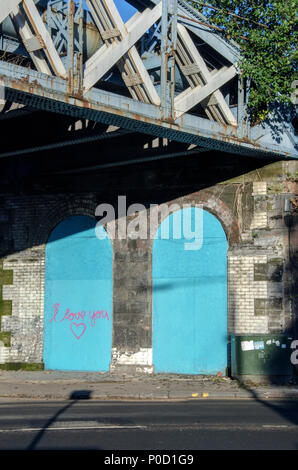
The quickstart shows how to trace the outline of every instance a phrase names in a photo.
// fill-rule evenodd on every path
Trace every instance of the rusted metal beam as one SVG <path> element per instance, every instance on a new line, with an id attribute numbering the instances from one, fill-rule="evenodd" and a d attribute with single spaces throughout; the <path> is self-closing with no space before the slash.
<path id="1" fill-rule="evenodd" d="M 6 14 L 10 14 L 21 37 L 21 41 L 37 70 L 32 70 L 28 60 L 28 68 L 0 60 L 0 79 L 6 88 L 4 99 L 9 99 L 41 109 L 110 124 L 163 138 L 232 153 L 256 156 L 275 156 L 283 158 L 297 158 L 297 139 L 279 118 L 280 132 L 277 140 L 276 127 L 270 127 L 270 122 L 251 128 L 247 122 L 243 125 L 247 105 L 244 101 L 243 83 L 238 86 L 238 116 L 234 115 L 220 88 L 239 71 L 234 67 L 239 57 L 236 45 L 230 44 L 201 22 L 201 16 L 182 0 L 148 0 L 148 7 L 124 24 L 112 0 L 88 0 L 94 17 L 92 27 L 97 28 L 102 38 L 100 46 L 90 58 L 87 53 L 83 64 L 84 37 L 82 25 L 83 17 L 82 0 L 79 7 L 74 0 L 56 3 L 61 10 L 61 27 L 51 35 L 56 23 L 47 28 L 45 22 L 50 10 L 43 16 L 32 0 L 14 0 L 10 2 L 0 0 L 0 23 Z M 110 79 L 103 76 L 115 66 L 119 67 L 124 82 L 134 99 L 96 88 L 99 79 L 103 79 L 107 85 Z M 155 46 L 149 53 L 159 61 L 160 80 L 146 68 L 138 49 L 140 39 L 145 45 L 148 28 L 154 36 Z M 189 31 L 193 32 L 224 58 L 223 64 L 228 68 L 222 68 L 220 77 L 218 70 L 220 66 L 208 65 Z M 180 88 L 181 95 L 175 97 L 175 61 L 180 75 L 188 81 L 190 89 Z M 189 114 L 197 103 L 201 104 L 209 120 Z M 59 45 L 60 35 L 64 37 L 62 50 Z M 177 15 L 179 19 L 177 37 Z M 68 15 L 64 5 L 68 5 Z M 152 9 L 152 2 L 156 4 Z"/>
<path id="2" fill-rule="evenodd" d="M 267 126 L 257 126 L 243 135 L 237 128 L 187 114 L 180 118 L 175 123 L 163 120 L 161 109 L 151 104 L 141 103 L 129 98 L 93 88 L 83 97 L 68 96 L 65 81 L 58 77 L 51 77 L 26 68 L 0 61 L 0 79 L 6 88 L 6 95 L 16 101 L 50 111 L 106 123 L 156 136 L 231 153 L 255 156 L 274 156 L 282 158 L 297 158 L 298 154 L 293 144 L 288 140 L 286 135 L 282 135 L 281 142 L 277 143 L 271 136 L 271 129 Z"/>
<path id="3" fill-rule="evenodd" d="M 128 88 L 131 95 L 134 99 L 159 105 L 160 99 L 140 56 L 135 45 L 120 59 L 117 64 L 124 82 Z M 130 26 L 142 15 L 138 12 L 129 22 L 125 24 L 112 0 L 105 0 L 104 8 L 100 8 L 100 2 L 96 0 L 87 0 L 87 4 L 92 14 L 95 23 L 107 47 L 112 46 L 120 42 L 128 33 Z M 95 54 L 86 65 L 85 69 L 87 74 L 89 64 L 91 67 L 96 59 Z"/>
<path id="4" fill-rule="evenodd" d="M 177 0 L 162 0 L 161 40 L 161 68 L 160 72 L 161 80 L 161 102 L 162 114 L 165 119 L 174 119 L 175 80 L 175 53 L 177 41 Z"/>

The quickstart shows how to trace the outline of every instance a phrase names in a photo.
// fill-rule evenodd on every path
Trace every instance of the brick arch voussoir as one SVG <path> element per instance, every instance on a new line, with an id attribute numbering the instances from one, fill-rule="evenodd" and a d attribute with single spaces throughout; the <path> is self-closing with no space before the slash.
<path id="1" fill-rule="evenodd" d="M 35 243 L 37 245 L 44 245 L 46 244 L 51 233 L 57 225 L 67 218 L 72 216 L 79 215 L 83 215 L 88 216 L 95 219 L 95 214 L 96 202 L 90 199 L 91 200 L 81 200 L 69 203 L 59 204 L 49 212 L 43 217 L 36 232 Z"/>
<path id="2" fill-rule="evenodd" d="M 196 206 L 202 206 L 203 209 L 209 212 L 217 218 L 221 224 L 226 235 L 230 249 L 233 246 L 238 244 L 241 240 L 241 236 L 239 226 L 237 220 L 230 209 L 221 199 L 208 191 L 202 190 L 195 193 L 173 200 L 168 203 L 169 206 L 177 204 L 182 209 L 185 205 Z M 163 218 L 160 223 L 164 220 Z"/>
<path id="3" fill-rule="evenodd" d="M 202 205 L 204 210 L 206 210 L 216 217 L 221 224 L 224 230 L 230 247 L 238 244 L 241 240 L 241 235 L 239 227 L 237 220 L 232 211 L 221 199 L 208 191 L 202 190 L 199 192 L 184 198 L 185 202 L 193 203 L 193 200 L 197 204 Z"/>

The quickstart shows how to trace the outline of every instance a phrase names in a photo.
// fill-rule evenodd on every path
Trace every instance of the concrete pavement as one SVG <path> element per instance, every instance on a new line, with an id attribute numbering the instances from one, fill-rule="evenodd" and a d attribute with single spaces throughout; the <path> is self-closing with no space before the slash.
<path id="1" fill-rule="evenodd" d="M 1 370 L 0 375 L 0 398 L 53 399 L 79 399 L 118 400 L 176 400 L 224 398 L 283 399 L 298 399 L 298 385 L 271 385 L 241 384 L 236 380 L 225 377 L 197 376 L 190 376 L 171 374 L 156 374 L 122 375 L 111 373 L 98 373 L 51 371 L 9 371 Z"/>

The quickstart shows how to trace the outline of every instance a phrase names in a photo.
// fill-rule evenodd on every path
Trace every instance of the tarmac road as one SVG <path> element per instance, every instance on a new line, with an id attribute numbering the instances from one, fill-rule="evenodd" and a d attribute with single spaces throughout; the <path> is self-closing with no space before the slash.
<path id="1" fill-rule="evenodd" d="M 197 400 L 164 402 L 71 400 L 43 401 L 1 398 L 0 403 L 0 450 L 158 450 L 237 450 L 298 450 L 298 400 L 283 401 L 238 399 L 230 400 Z"/>

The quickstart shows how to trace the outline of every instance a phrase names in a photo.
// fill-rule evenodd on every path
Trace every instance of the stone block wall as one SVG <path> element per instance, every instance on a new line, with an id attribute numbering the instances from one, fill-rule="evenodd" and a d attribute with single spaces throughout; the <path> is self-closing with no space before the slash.
<path id="1" fill-rule="evenodd" d="M 228 332 L 240 334 L 251 333 L 266 333 L 292 331 L 296 316 L 293 298 L 293 267 L 289 260 L 295 250 L 296 223 L 289 228 L 285 222 L 285 202 L 287 198 L 296 200 L 296 182 L 287 178 L 285 168 L 278 164 L 275 172 L 272 168 L 258 172 L 237 181 L 224 182 L 168 202 L 182 205 L 186 203 L 201 204 L 218 218 L 222 224 L 229 242 L 228 263 Z M 0 368 L 15 364 L 43 364 L 43 337 L 45 248 L 48 237 L 52 229 L 65 218 L 72 215 L 88 215 L 94 217 L 97 205 L 105 201 L 100 193 L 81 194 L 53 194 L 38 196 L 22 196 L 8 194 L 2 197 L 0 212 L 1 259 L 0 266 Z M 152 359 L 152 240 L 134 240 L 129 238 L 113 241 L 113 337 L 111 371 L 121 367 L 134 367 L 145 372 L 153 372 Z M 291 201 L 292 215 L 295 221 L 295 204 Z"/>

